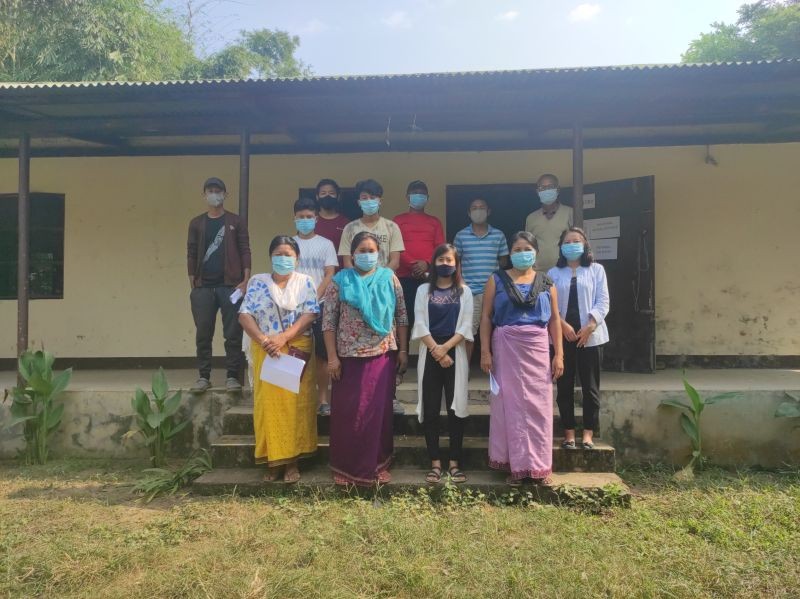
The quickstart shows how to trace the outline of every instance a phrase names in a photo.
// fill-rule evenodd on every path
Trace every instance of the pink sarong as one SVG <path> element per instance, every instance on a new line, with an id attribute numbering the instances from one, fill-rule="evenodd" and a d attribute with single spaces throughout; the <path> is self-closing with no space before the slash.
<path id="1" fill-rule="evenodd" d="M 553 431 L 553 404 L 552 379 L 547 328 L 531 325 L 498 326 L 492 334 L 493 375 L 499 386 L 499 395 L 491 395 L 490 408 L 489 460 L 491 468 L 509 472 L 514 480 L 529 478 L 541 479 L 550 475 L 552 471 Z"/>

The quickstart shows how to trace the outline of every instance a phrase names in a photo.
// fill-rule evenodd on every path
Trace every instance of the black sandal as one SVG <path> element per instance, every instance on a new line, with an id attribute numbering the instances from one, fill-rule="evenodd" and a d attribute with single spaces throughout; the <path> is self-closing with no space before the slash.
<path id="1" fill-rule="evenodd" d="M 466 482 L 467 479 L 465 474 L 457 467 L 452 467 L 448 469 L 448 474 L 452 482 L 457 484 Z"/>
<path id="2" fill-rule="evenodd" d="M 561 444 L 562 449 L 564 449 L 573 450 L 577 448 L 576 446 L 576 442 L 574 440 L 570 441 L 564 440 Z"/>
<path id="3" fill-rule="evenodd" d="M 585 441 L 581 443 L 584 450 L 593 450 L 595 446 L 594 445 L 592 442 L 587 442 Z"/>
<path id="4" fill-rule="evenodd" d="M 440 482 L 442 474 L 442 470 L 441 467 L 432 467 L 428 474 L 427 474 L 425 479 L 427 483 L 434 484 Z"/>

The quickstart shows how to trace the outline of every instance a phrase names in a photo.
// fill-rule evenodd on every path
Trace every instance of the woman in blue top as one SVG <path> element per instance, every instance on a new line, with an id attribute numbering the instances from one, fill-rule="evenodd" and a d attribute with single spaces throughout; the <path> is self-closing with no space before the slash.
<path id="1" fill-rule="evenodd" d="M 487 281 L 480 327 L 481 343 L 481 368 L 491 376 L 489 455 L 490 467 L 510 473 L 507 483 L 518 486 L 525 478 L 547 484 L 552 471 L 553 431 L 552 382 L 563 373 L 562 332 L 558 313 L 550 307 L 558 305 L 558 295 L 548 276 L 533 270 L 538 248 L 535 238 L 529 232 L 518 232 L 512 237 L 510 258 L 513 267 L 508 271 L 497 270 Z M 550 362 L 549 339 L 553 344 L 556 353 Z"/>
<path id="2" fill-rule="evenodd" d="M 557 289 L 559 299 L 558 308 L 564 340 L 565 374 L 558 382 L 557 401 L 566 436 L 561 446 L 567 449 L 575 449 L 574 385 L 576 369 L 579 374 L 582 388 L 583 420 L 582 448 L 593 449 L 593 432 L 598 429 L 600 366 L 599 346 L 609 341 L 609 335 L 605 320 L 610 308 L 608 287 L 604 268 L 594 261 L 589 243 L 583 230 L 572 226 L 560 236 L 560 256 L 556 266 L 548 272 Z"/>

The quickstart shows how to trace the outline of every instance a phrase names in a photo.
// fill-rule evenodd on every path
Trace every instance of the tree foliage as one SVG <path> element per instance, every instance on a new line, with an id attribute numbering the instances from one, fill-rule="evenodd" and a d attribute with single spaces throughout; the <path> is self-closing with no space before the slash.
<path id="1" fill-rule="evenodd" d="M 766 60 L 784 58 L 800 58 L 800 0 L 762 0 L 757 2 L 742 5 L 737 11 L 739 16 L 735 24 L 713 23 L 711 32 L 701 34 L 699 38 L 693 40 L 682 57 L 683 62 L 716 62 Z"/>
<path id="2" fill-rule="evenodd" d="M 192 78 L 229 78 L 295 76 L 308 73 L 308 69 L 294 56 L 301 40 L 283 31 L 266 29 L 241 32 L 239 39 L 209 56 L 200 56 L 196 45 L 191 12 L 184 16 L 158 0 L 0 0 L 0 81 L 158 80 Z M 189 0 L 184 3 L 185 11 L 191 11 L 193 3 Z"/>

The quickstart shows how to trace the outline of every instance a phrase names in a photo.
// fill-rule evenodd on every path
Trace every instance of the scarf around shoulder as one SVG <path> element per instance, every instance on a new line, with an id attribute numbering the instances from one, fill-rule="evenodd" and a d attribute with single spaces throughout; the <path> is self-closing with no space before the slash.
<path id="1" fill-rule="evenodd" d="M 521 308 L 534 308 L 541 292 L 548 291 L 553 284 L 553 280 L 546 274 L 541 272 L 537 272 L 526 296 L 524 297 L 517 286 L 513 281 L 507 271 L 500 269 L 494 272 L 502 283 L 512 303 Z"/>
<path id="2" fill-rule="evenodd" d="M 394 273 L 391 269 L 384 267 L 378 267 L 372 275 L 362 277 L 353 267 L 339 271 L 333 278 L 339 289 L 339 295 L 341 300 L 357 309 L 362 315 L 365 323 L 379 335 L 386 336 L 391 332 L 397 300 L 393 280 Z"/>

